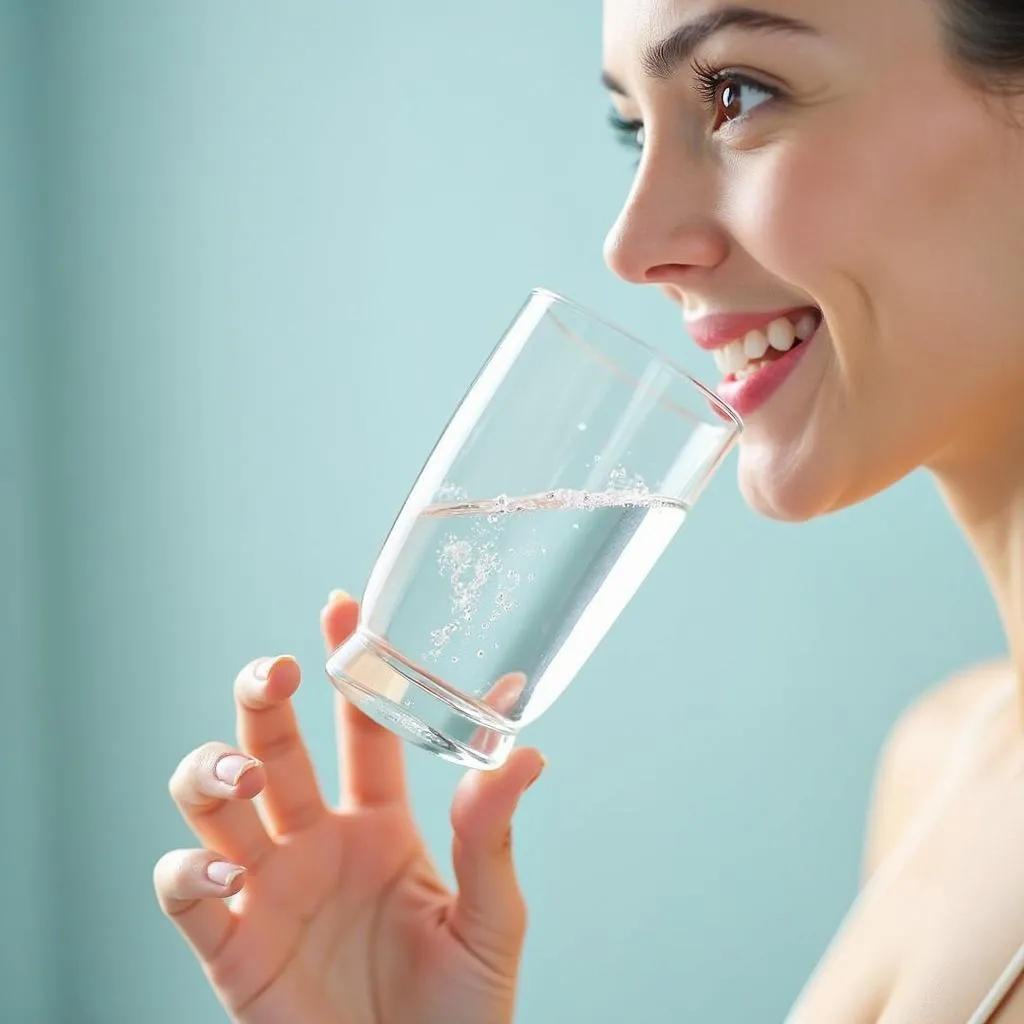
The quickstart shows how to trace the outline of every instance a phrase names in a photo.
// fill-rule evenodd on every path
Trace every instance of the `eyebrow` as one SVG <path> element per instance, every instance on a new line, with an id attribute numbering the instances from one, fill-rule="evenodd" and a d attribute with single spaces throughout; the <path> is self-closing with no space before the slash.
<path id="1" fill-rule="evenodd" d="M 807 22 L 743 6 L 731 6 L 697 18 L 680 26 L 663 39 L 647 47 L 641 56 L 641 66 L 650 77 L 660 80 L 668 79 L 681 65 L 689 60 L 698 47 L 716 34 L 728 28 L 737 27 L 752 31 L 798 34 L 818 34 Z M 623 97 L 628 95 L 624 87 L 606 70 L 601 76 L 603 87 Z"/>

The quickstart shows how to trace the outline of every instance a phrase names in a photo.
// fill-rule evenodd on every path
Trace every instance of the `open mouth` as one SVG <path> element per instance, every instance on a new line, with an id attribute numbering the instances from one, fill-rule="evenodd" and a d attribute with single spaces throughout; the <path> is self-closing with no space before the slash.
<path id="1" fill-rule="evenodd" d="M 751 330 L 744 336 L 715 349 L 713 354 L 717 367 L 727 381 L 742 381 L 812 338 L 821 324 L 823 315 L 819 309 L 808 308 L 776 319 L 761 329 Z"/>

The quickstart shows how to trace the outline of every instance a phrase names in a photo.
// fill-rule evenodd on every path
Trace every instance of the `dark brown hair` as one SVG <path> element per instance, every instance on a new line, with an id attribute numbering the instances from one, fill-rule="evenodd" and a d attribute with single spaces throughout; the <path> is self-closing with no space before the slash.
<path id="1" fill-rule="evenodd" d="M 941 0 L 952 55 L 959 66 L 981 86 L 999 91 L 1024 91 L 1024 2 L 1020 0 Z"/>

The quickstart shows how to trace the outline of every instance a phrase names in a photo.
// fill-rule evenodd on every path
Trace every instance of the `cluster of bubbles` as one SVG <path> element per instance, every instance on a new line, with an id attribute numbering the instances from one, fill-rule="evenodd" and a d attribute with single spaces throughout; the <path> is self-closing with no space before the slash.
<path id="1" fill-rule="evenodd" d="M 447 482 L 438 490 L 432 514 L 446 516 L 443 505 L 452 510 L 448 513 L 460 526 L 443 534 L 437 550 L 437 571 L 448 583 L 449 618 L 447 622 L 430 632 L 431 645 L 427 656 L 437 660 L 456 636 L 483 641 L 493 624 L 516 609 L 515 591 L 524 583 L 534 584 L 538 573 L 506 566 L 505 558 L 516 556 L 516 547 L 500 543 L 513 514 L 551 509 L 574 509 L 582 512 L 623 503 L 623 496 L 641 501 L 649 492 L 643 477 L 618 464 L 610 471 L 600 492 L 559 489 L 520 499 L 501 494 L 490 500 L 470 503 L 468 494 L 464 488 Z M 535 540 L 517 540 L 520 562 L 547 553 L 547 548 Z M 486 608 L 491 587 L 499 579 L 499 588 Z M 487 648 L 483 645 L 476 650 L 477 659 L 486 658 Z M 571 528 L 578 532 L 581 527 L 578 520 Z M 591 463 L 596 466 L 601 456 L 595 455 Z M 451 656 L 452 662 L 458 663 L 457 655 Z"/>
<path id="2" fill-rule="evenodd" d="M 513 595 L 522 580 L 520 570 L 513 568 L 506 569 L 500 543 L 510 514 L 524 510 L 504 494 L 481 504 L 476 514 L 460 516 L 461 529 L 447 531 L 441 539 L 437 552 L 437 571 L 448 583 L 449 619 L 444 625 L 431 631 L 431 647 L 428 656 L 437 659 L 457 634 L 469 639 L 475 636 L 482 639 L 496 621 L 514 610 L 517 604 Z M 465 491 L 449 485 L 439 492 L 438 498 L 453 504 L 466 503 Z M 499 577 L 502 581 L 489 609 L 485 609 L 489 587 Z M 486 648 L 482 646 L 475 651 L 478 659 L 486 658 Z M 528 545 L 521 553 L 527 557 L 537 552 Z M 516 555 L 516 547 L 506 547 L 508 556 Z M 452 655 L 453 664 L 458 662 L 458 656 Z M 490 647 L 497 649 L 499 643 L 493 642 Z"/>

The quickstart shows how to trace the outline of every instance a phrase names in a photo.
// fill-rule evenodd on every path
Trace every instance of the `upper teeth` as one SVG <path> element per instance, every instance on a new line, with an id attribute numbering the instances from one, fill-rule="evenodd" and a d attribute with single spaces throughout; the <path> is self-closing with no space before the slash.
<path id="1" fill-rule="evenodd" d="M 770 348 L 782 352 L 788 352 L 798 340 L 807 340 L 813 335 L 817 327 L 817 318 L 811 313 L 804 313 L 795 323 L 786 317 L 779 318 L 760 330 L 752 330 L 743 337 L 714 350 L 714 358 L 719 371 L 728 376 L 742 374 L 751 362 L 761 359 Z"/>

